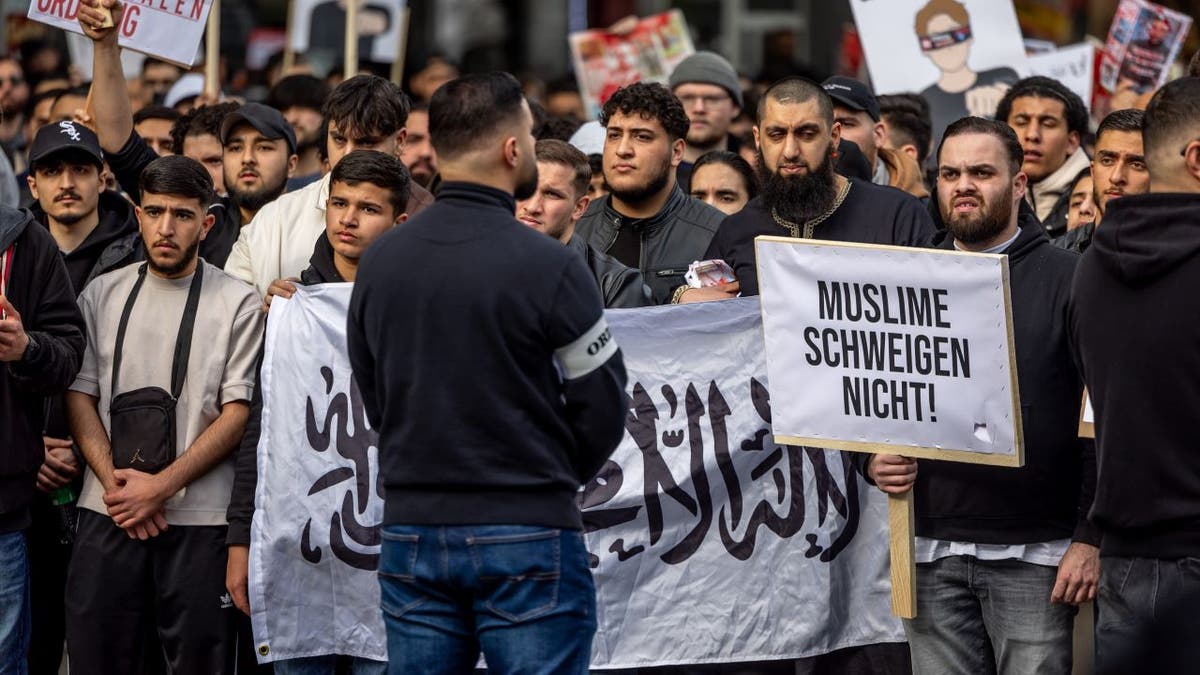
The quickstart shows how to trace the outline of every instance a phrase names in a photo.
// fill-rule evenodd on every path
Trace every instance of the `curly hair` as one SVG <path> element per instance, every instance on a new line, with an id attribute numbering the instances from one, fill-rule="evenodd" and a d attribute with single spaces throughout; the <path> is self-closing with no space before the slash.
<path id="1" fill-rule="evenodd" d="M 681 103 L 665 86 L 655 83 L 638 82 L 619 89 L 604 104 L 598 120 L 605 128 L 612 116 L 619 113 L 626 115 L 638 114 L 644 118 L 657 120 L 668 134 L 671 142 L 685 138 L 691 124 Z"/>
<path id="2" fill-rule="evenodd" d="M 1089 113 L 1080 96 L 1057 80 L 1042 76 L 1033 76 L 1016 81 L 998 104 L 995 119 L 1007 122 L 1015 100 L 1024 97 L 1055 99 L 1063 103 L 1065 120 L 1069 131 L 1078 133 L 1082 137 L 1088 130 Z"/>

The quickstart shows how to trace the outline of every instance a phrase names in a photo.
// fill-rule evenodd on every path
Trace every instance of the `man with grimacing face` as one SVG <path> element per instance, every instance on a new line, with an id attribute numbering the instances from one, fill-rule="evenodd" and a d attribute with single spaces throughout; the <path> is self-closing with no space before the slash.
<path id="1" fill-rule="evenodd" d="M 1065 324 L 1068 292 L 1079 255 L 1052 246 L 1042 226 L 1032 214 L 1020 215 L 1019 206 L 1029 181 L 1021 168 L 1025 155 L 1014 131 L 1002 122 L 970 116 L 946 129 L 938 154 L 937 199 L 946 231 L 940 249 L 1007 255 L 1019 386 L 1023 401 L 1037 400 L 1038 414 L 1022 417 L 1026 464 L 1018 469 L 959 465 L 888 455 L 860 455 L 854 459 L 882 492 L 901 495 L 916 486 L 916 618 L 903 620 L 915 672 L 1032 672 L 1070 672 L 1075 606 L 1095 598 L 1099 571 L 1099 533 L 1087 518 L 1095 477 L 1094 450 L 1076 437 L 1082 382 L 1073 359 Z M 981 656 L 978 645 L 994 646 Z"/>

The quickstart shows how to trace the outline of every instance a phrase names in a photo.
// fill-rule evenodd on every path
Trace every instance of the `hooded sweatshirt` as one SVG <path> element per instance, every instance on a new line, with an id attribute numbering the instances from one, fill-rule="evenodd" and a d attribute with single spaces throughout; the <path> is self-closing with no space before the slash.
<path id="1" fill-rule="evenodd" d="M 1023 212 L 1018 237 L 1004 252 L 1009 262 L 1013 328 L 1025 444 L 1025 466 L 1018 469 L 920 459 L 915 490 L 916 535 L 924 537 L 981 544 L 1015 545 L 1069 539 L 1098 546 L 1099 534 L 1087 519 L 1095 484 L 1094 448 L 1076 434 L 1083 388 L 1071 354 L 1066 325 L 1066 312 L 1071 280 L 1080 256 L 1054 247 L 1034 216 Z M 947 235 L 938 247 L 953 250 L 953 239 Z"/>
<path id="2" fill-rule="evenodd" d="M 85 346 L 83 321 L 56 243 L 46 230 L 37 226 L 29 211 L 0 207 L 0 255 L 14 245 L 6 297 L 19 314 L 25 331 L 30 337 L 30 344 L 21 360 L 0 365 L 0 533 L 21 530 L 29 524 L 28 506 L 34 493 L 37 472 L 44 458 L 42 434 L 46 397 L 62 393 L 72 383 L 81 363 Z"/>
<path id="3" fill-rule="evenodd" d="M 113 191 L 106 190 L 100 193 L 99 206 L 99 223 L 83 242 L 73 250 L 62 254 L 75 296 L 79 294 L 88 281 L 104 273 L 144 258 L 138 223 L 134 207 L 130 202 Z M 35 203 L 30 210 L 36 220 L 44 227 L 48 228 L 48 217 L 40 205 Z"/>
<path id="4" fill-rule="evenodd" d="M 1200 194 L 1151 194 L 1124 197 L 1111 203 L 1074 279 L 1069 316 L 1071 335 L 1096 414 L 1096 436 L 1099 468 L 1096 495 L 1091 517 L 1103 533 L 1102 555 L 1171 559 L 1200 556 L 1200 446 L 1196 430 L 1200 393 L 1200 264 Z"/>

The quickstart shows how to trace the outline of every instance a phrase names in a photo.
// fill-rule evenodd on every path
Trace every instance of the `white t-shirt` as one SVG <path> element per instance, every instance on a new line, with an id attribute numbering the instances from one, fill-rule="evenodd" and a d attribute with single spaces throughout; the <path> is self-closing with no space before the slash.
<path id="1" fill-rule="evenodd" d="M 250 401 L 263 327 L 261 301 L 253 288 L 203 261 L 204 275 L 193 333 L 187 375 L 176 409 L 176 448 L 181 455 L 217 419 L 225 402 Z M 130 316 L 124 342 L 118 394 L 143 387 L 156 386 L 169 391 L 176 338 L 193 275 L 178 279 L 163 279 L 148 271 Z M 99 398 L 98 411 L 107 433 L 110 428 L 109 412 L 113 359 L 120 316 L 136 280 L 140 262 L 98 277 L 81 294 L 78 302 L 87 325 L 87 345 L 80 373 L 70 389 Z M 225 525 L 234 473 L 232 455 L 166 503 L 166 518 L 170 525 Z M 101 514 L 107 514 L 100 482 L 89 467 L 78 505 Z"/>

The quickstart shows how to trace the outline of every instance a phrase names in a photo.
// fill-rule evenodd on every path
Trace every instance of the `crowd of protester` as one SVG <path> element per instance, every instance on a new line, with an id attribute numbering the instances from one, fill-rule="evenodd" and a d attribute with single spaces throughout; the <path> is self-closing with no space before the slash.
<path id="1" fill-rule="evenodd" d="M 1200 71 L 1173 81 L 1139 103 L 1095 119 L 1078 95 L 1053 78 L 1028 77 L 1008 87 L 992 118 L 966 117 L 936 129 L 919 94 L 876 96 L 864 82 L 836 75 L 818 83 L 795 75 L 751 87 L 722 55 L 700 51 L 678 64 L 667 84 L 635 83 L 614 92 L 592 122 L 573 83 L 553 83 L 533 97 L 512 74 L 463 74 L 441 59 L 402 87 L 374 74 L 321 80 L 310 72 L 276 73 L 262 102 L 206 95 L 200 77 L 151 58 L 131 82 L 123 72 L 115 29 L 100 25 L 99 0 L 86 0 L 77 15 L 95 50 L 90 84 L 46 73 L 34 81 L 19 57 L 0 57 L 0 556 L 0 673 L 56 673 L 66 654 L 72 673 L 226 673 L 255 668 L 247 581 L 263 406 L 258 368 L 270 303 L 316 283 L 355 283 L 347 324 L 348 351 L 371 425 L 380 432 L 381 480 L 386 489 L 381 582 L 384 603 L 413 609 L 385 615 L 392 672 L 469 672 L 481 651 L 497 672 L 587 672 L 596 603 L 574 493 L 597 472 L 625 431 L 625 369 L 602 310 L 715 301 L 758 294 L 754 238 L 764 235 L 1007 254 L 1027 464 L 1014 469 L 855 454 L 862 479 L 893 495 L 915 488 L 917 618 L 903 621 L 908 646 L 876 645 L 796 662 L 653 669 L 660 672 L 763 672 L 1070 673 L 1074 621 L 1080 605 L 1096 599 L 1096 661 L 1099 672 L 1187 672 L 1200 642 L 1190 615 L 1200 601 L 1200 464 L 1191 430 L 1200 400 L 1200 306 L 1189 283 L 1199 281 L 1200 151 Z M 525 558 L 560 560 L 557 611 L 524 621 L 480 609 L 488 591 L 461 552 L 473 540 L 525 541 Z M 274 663 L 280 673 L 388 673 L 389 664 L 331 654 Z M 724 260 L 736 279 L 701 289 L 684 282 L 693 261 Z M 445 409 L 472 409 L 465 423 L 412 414 L 431 390 Z M 1085 384 L 1096 412 L 1096 440 L 1077 437 Z M 520 558 L 494 574 L 526 578 Z M 535 607 L 536 591 L 515 603 Z"/>

